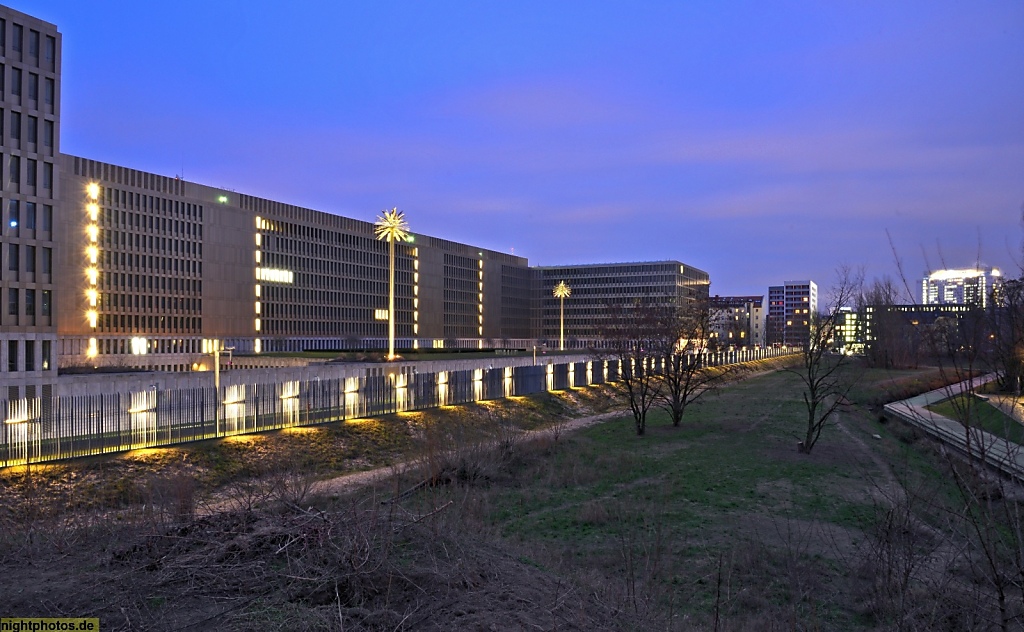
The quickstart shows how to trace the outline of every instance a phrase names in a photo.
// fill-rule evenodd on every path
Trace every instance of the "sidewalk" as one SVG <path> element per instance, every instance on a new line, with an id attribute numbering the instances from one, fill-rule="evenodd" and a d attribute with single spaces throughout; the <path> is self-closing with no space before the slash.
<path id="1" fill-rule="evenodd" d="M 988 374 L 965 382 L 929 392 L 909 399 L 885 405 L 886 413 L 899 418 L 922 430 L 968 458 L 981 459 L 994 468 L 1024 482 L 1024 451 L 1021 446 L 976 428 L 969 428 L 957 421 L 930 411 L 926 407 L 995 380 L 996 374 Z M 1015 404 L 1015 409 L 1021 408 Z"/>

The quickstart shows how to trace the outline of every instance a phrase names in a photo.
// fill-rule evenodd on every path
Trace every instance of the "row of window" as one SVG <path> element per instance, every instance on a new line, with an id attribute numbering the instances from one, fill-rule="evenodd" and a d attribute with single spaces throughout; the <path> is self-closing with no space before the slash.
<path id="1" fill-rule="evenodd" d="M 119 231 L 105 230 L 100 233 L 101 244 L 107 249 L 133 249 L 139 251 L 163 252 L 174 256 L 202 258 L 202 243 L 177 239 L 130 233 Z"/>
<path id="2" fill-rule="evenodd" d="M 142 310 L 150 311 L 157 310 L 164 312 L 187 312 L 201 316 L 202 310 L 202 302 L 200 298 L 162 296 L 131 294 L 102 293 L 97 298 L 97 306 L 107 312 Z"/>
<path id="3" fill-rule="evenodd" d="M 12 287 L 8 289 L 8 306 L 7 315 L 13 317 L 19 317 L 23 315 L 29 317 L 34 317 L 38 315 L 44 317 L 50 317 L 52 310 L 52 290 L 39 290 L 32 288 L 23 289 Z M 18 324 L 17 321 L 9 319 L 10 324 Z M 21 311 L 24 305 L 24 312 Z"/>
<path id="4" fill-rule="evenodd" d="M 18 237 L 22 229 L 33 231 L 40 230 L 46 233 L 52 232 L 53 214 L 53 207 L 47 204 L 39 205 L 35 202 L 10 199 L 7 205 L 7 220 L 2 228 L 8 235 Z"/>
<path id="5" fill-rule="evenodd" d="M 32 188 L 41 185 L 44 190 L 43 196 L 53 198 L 53 190 L 54 166 L 52 163 L 10 154 L 7 158 L 8 168 L 6 185 L 20 191 L 20 184 Z"/>
<path id="6" fill-rule="evenodd" d="M 44 34 L 37 30 L 29 28 L 27 38 L 25 38 L 25 26 L 14 22 L 10 24 L 11 29 L 9 43 L 11 47 L 8 51 L 7 20 L 0 18 L 0 55 L 19 57 L 25 50 L 24 45 L 27 39 L 27 53 L 30 63 L 34 63 L 38 68 L 40 61 L 40 50 L 42 42 L 43 58 L 43 67 L 53 72 L 56 72 L 56 58 L 57 54 L 56 37 L 48 34 Z"/>
<path id="7" fill-rule="evenodd" d="M 55 78 L 49 77 L 40 77 L 39 73 L 27 72 L 16 66 L 10 66 L 0 63 L 0 96 L 9 93 L 16 103 L 20 104 L 22 95 L 26 95 L 31 109 L 38 109 L 40 86 L 42 86 L 44 108 L 44 112 L 48 114 L 54 114 L 54 109 L 56 86 Z"/>
<path id="8" fill-rule="evenodd" d="M 52 361 L 52 341 L 48 340 L 37 341 L 33 340 L 19 341 L 9 339 L 7 347 L 7 359 L 6 368 L 7 372 L 32 371 L 39 370 L 46 371 L 50 370 Z M 39 350 L 39 356 L 37 359 L 37 343 Z"/>
<path id="9" fill-rule="evenodd" d="M 0 108 L 0 144 L 6 144 L 17 149 L 22 149 L 21 140 L 25 140 L 28 151 L 36 151 L 41 138 L 42 145 L 47 150 L 43 152 L 53 156 L 55 134 L 55 121 L 44 118 L 40 127 L 39 116 L 25 115 L 18 111 L 11 111 L 9 117 L 9 125 L 5 126 L 6 116 L 3 108 Z"/>
<path id="10" fill-rule="evenodd" d="M 119 206 L 126 209 L 142 211 L 146 214 L 140 218 L 132 218 L 129 224 L 137 227 L 145 223 L 153 230 L 153 223 L 144 218 L 158 215 L 170 218 L 180 218 L 202 223 L 203 219 L 203 206 L 166 198 L 138 193 L 110 187 L 101 187 L 100 196 L 104 207 Z M 124 215 L 121 215 L 121 224 L 125 223 Z"/>
<path id="11" fill-rule="evenodd" d="M 141 292 L 155 292 L 199 296 L 202 292 L 202 280 L 182 278 L 176 276 L 158 276 L 152 275 L 111 272 L 100 275 L 100 287 L 105 290 L 122 290 L 126 289 Z"/>
<path id="12" fill-rule="evenodd" d="M 46 275 L 52 274 L 53 262 L 52 247 L 40 247 L 15 243 L 7 243 L 8 270 L 16 273 L 20 272 L 33 273 L 39 271 Z"/>
<path id="13" fill-rule="evenodd" d="M 102 332 L 120 332 L 137 334 L 142 332 L 149 333 L 201 333 L 201 317 L 187 316 L 166 316 L 119 314 L 98 314 L 97 331 Z"/>

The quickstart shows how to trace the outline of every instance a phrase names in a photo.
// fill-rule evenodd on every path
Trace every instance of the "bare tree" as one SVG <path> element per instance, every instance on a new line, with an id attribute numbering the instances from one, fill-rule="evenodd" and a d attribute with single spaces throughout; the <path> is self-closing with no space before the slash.
<path id="1" fill-rule="evenodd" d="M 837 281 L 824 308 L 811 315 L 809 337 L 801 352 L 802 360 L 800 365 L 786 370 L 797 375 L 803 383 L 803 398 L 807 413 L 805 438 L 797 445 L 801 453 L 809 454 L 820 437 L 822 431 L 832 414 L 846 401 L 846 396 L 856 381 L 847 370 L 851 358 L 844 354 L 833 353 L 831 344 L 833 333 L 840 321 L 843 307 L 849 306 L 859 293 L 863 277 L 862 270 L 855 271 L 843 265 L 837 272 Z"/>
<path id="2" fill-rule="evenodd" d="M 637 435 L 645 435 L 647 413 L 661 397 L 662 382 L 659 378 L 659 363 L 666 355 L 666 351 L 674 342 L 669 315 L 675 312 L 654 300 L 641 300 L 625 305 L 613 305 L 608 308 L 609 317 L 603 333 L 604 343 L 603 355 L 617 361 L 619 366 L 619 379 L 617 383 L 629 405 L 634 418 Z"/>
<path id="3" fill-rule="evenodd" d="M 665 349 L 664 365 L 660 381 L 659 400 L 662 408 L 671 415 L 673 426 L 679 426 L 686 408 L 708 392 L 712 391 L 725 380 L 730 370 L 726 367 L 707 368 L 705 358 L 710 348 L 716 315 L 706 301 L 700 301 L 676 309 L 667 315 L 666 330 L 669 336 Z"/>

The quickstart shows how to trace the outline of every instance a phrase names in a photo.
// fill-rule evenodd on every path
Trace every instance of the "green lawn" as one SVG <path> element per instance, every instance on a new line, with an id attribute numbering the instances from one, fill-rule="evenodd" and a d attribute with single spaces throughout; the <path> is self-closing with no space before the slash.
<path id="1" fill-rule="evenodd" d="M 985 399 L 972 395 L 961 395 L 926 407 L 930 410 L 951 419 L 963 422 L 967 420 L 970 425 L 981 429 L 1019 445 L 1024 445 L 1024 426 L 1014 420 L 993 406 Z"/>

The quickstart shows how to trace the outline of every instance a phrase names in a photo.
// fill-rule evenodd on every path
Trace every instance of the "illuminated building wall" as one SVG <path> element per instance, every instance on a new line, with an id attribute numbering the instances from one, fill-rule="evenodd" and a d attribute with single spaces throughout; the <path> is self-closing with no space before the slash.
<path id="1" fill-rule="evenodd" d="M 802 346 L 807 344 L 810 338 L 810 325 L 813 314 L 817 312 L 818 302 L 817 284 L 810 280 L 800 280 L 798 281 L 786 281 L 782 286 L 769 286 L 769 302 L 767 320 L 767 344 L 772 345 Z"/>
<path id="2" fill-rule="evenodd" d="M 987 268 L 951 269 L 934 271 L 922 280 L 922 304 L 929 305 L 953 304 L 958 305 L 973 305 L 985 308 L 988 304 L 991 293 L 998 292 L 1002 279 L 1001 270 L 989 267 Z"/>
<path id="3" fill-rule="evenodd" d="M 375 238 L 371 223 L 68 155 L 61 157 L 66 195 L 58 210 L 66 232 L 60 243 L 59 350 L 62 365 L 129 365 L 171 370 L 206 368 L 211 364 L 209 353 L 217 343 L 239 354 L 383 347 L 387 337 L 388 244 Z M 502 270 L 518 269 L 518 278 L 529 275 L 526 259 L 415 233 L 396 248 L 396 336 L 399 349 L 441 347 L 477 348 L 525 331 L 508 327 L 500 312 L 511 290 Z"/>
<path id="4" fill-rule="evenodd" d="M 582 348 L 600 338 L 609 321 L 609 306 L 629 304 L 642 300 L 662 304 L 684 305 L 708 299 L 710 282 L 708 274 L 702 270 L 674 261 L 601 264 L 533 267 L 534 278 L 533 291 L 536 309 L 535 328 L 538 338 L 557 348 L 559 341 L 560 301 L 552 295 L 554 286 L 564 280 L 571 292 L 564 305 L 566 348 Z"/>
<path id="5" fill-rule="evenodd" d="M 0 5 L 0 164 L 2 188 L 0 193 L 0 370 L 1 398 L 37 397 L 46 390 L 56 376 L 56 328 L 54 302 L 54 237 L 66 228 L 55 220 L 55 207 L 60 196 L 56 158 L 59 153 L 61 36 L 53 25 Z M 78 234 L 78 252 L 84 249 L 84 236 Z"/>
<path id="6" fill-rule="evenodd" d="M 754 296 L 710 297 L 709 307 L 712 311 L 711 318 L 712 329 L 722 347 L 760 347 L 765 345 L 765 313 L 763 307 L 764 295 Z"/>

